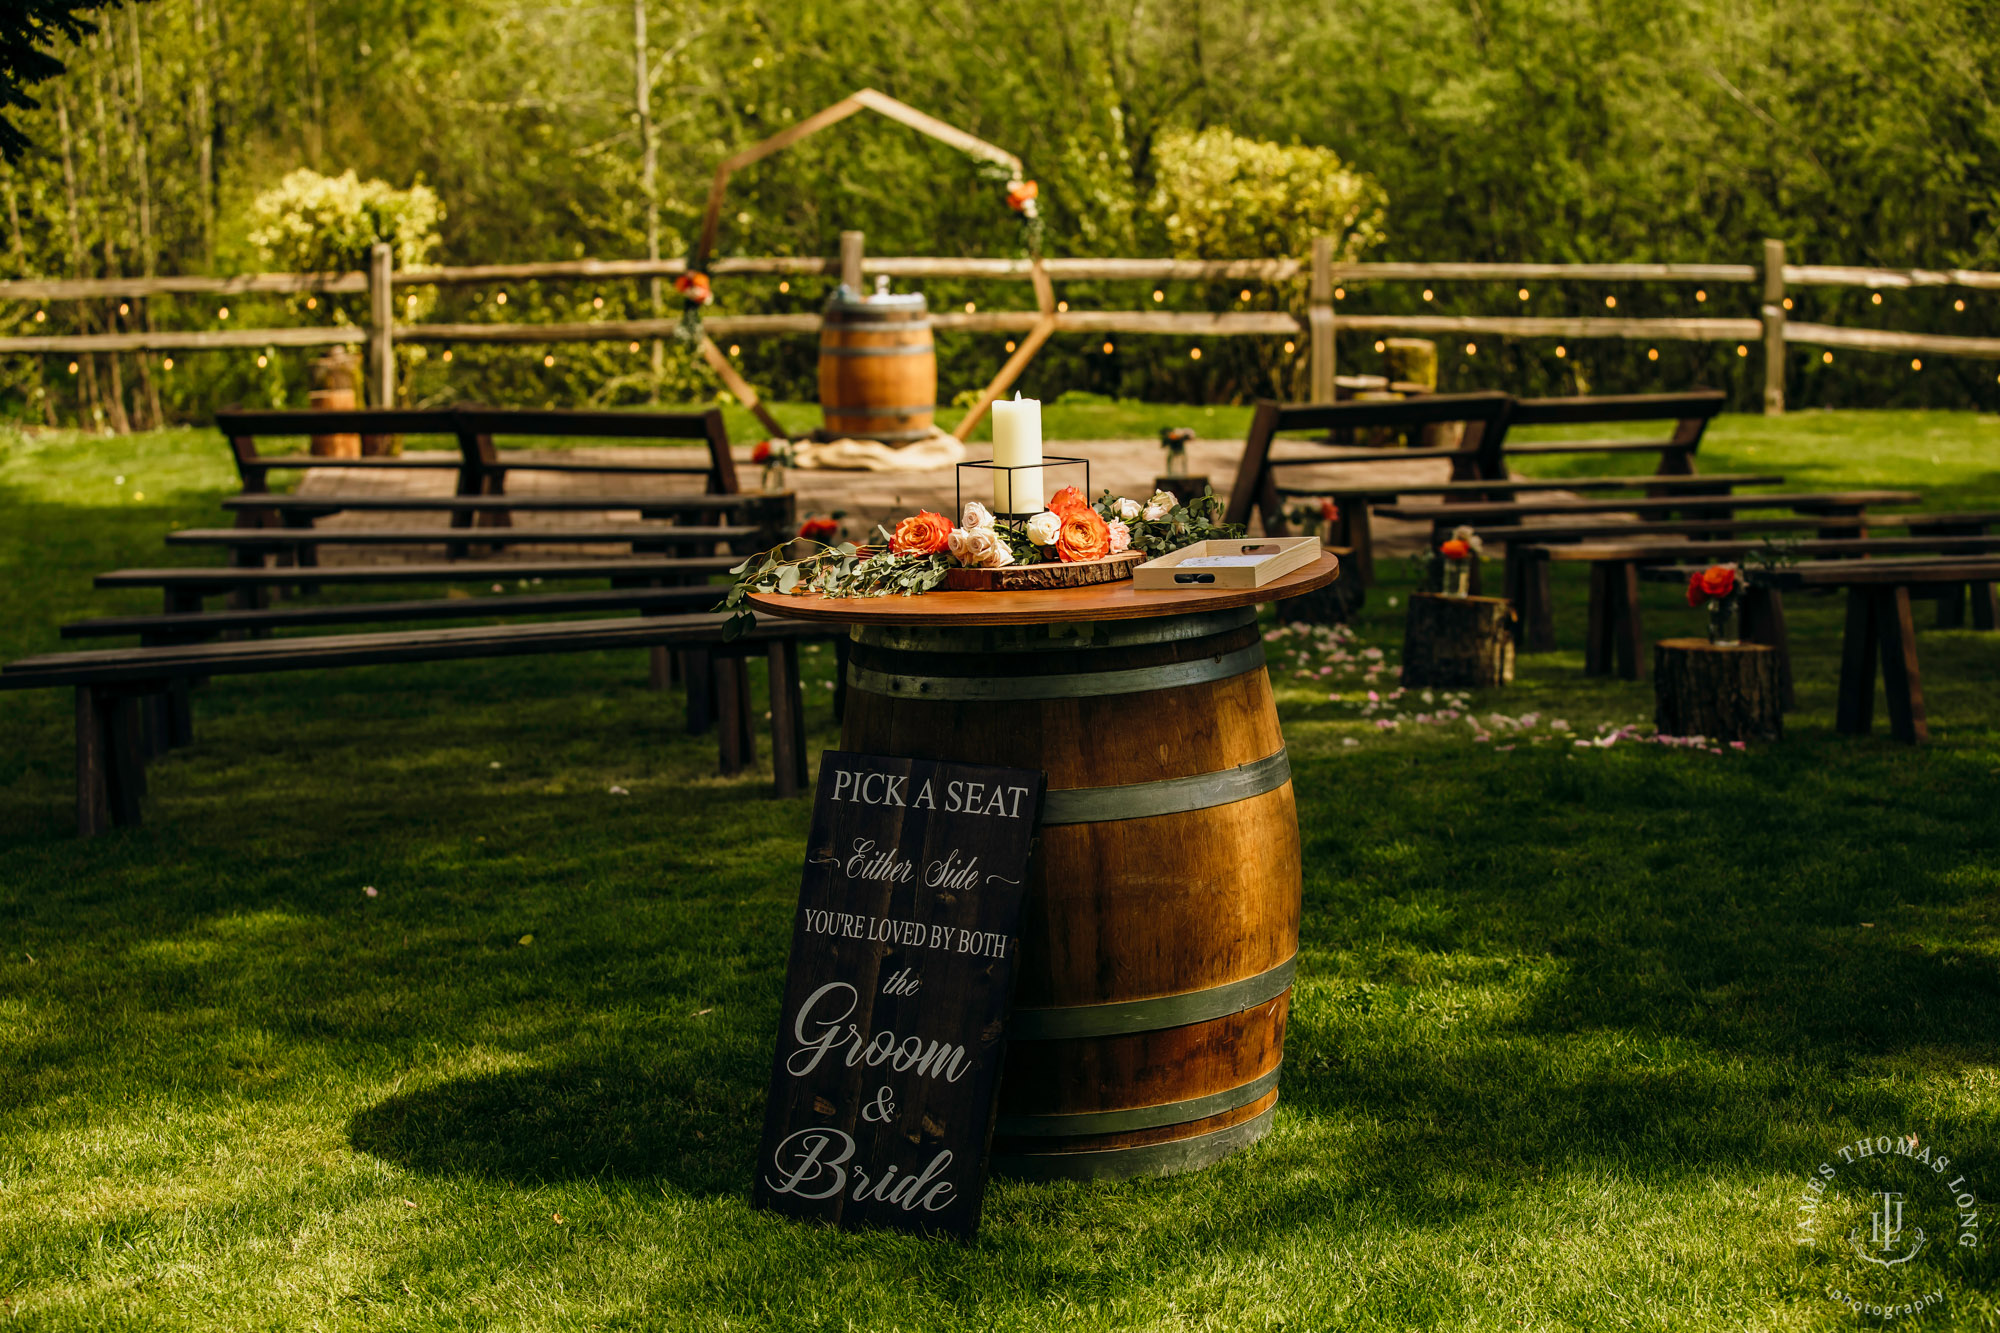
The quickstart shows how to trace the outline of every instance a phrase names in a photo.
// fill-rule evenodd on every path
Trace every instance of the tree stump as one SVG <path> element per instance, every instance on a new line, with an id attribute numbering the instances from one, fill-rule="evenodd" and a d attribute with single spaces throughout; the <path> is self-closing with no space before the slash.
<path id="1" fill-rule="evenodd" d="M 1513 610 L 1505 599 L 1474 596 L 1452 597 L 1420 591 L 1411 595 L 1406 625 L 1401 680 L 1403 687 L 1484 688 L 1511 683 L 1514 673 Z"/>
<path id="2" fill-rule="evenodd" d="M 1176 497 L 1181 503 L 1186 504 L 1204 495 L 1212 483 L 1209 475 L 1168 475 L 1162 474 L 1155 477 L 1155 490 L 1168 492 Z"/>
<path id="3" fill-rule="evenodd" d="M 1765 644 L 1715 645 L 1704 639 L 1679 638 L 1658 641 L 1655 652 L 1656 724 L 1661 735 L 1706 737 L 1718 741 L 1776 740 L 1782 736 L 1782 683 L 1777 652 Z"/>
<path id="4" fill-rule="evenodd" d="M 351 354 L 341 349 L 312 361 L 310 368 L 312 387 L 309 392 L 309 407 L 315 411 L 352 411 L 357 405 L 358 360 Z M 310 436 L 310 454 L 321 457 L 354 458 L 362 456 L 362 439 L 358 434 L 341 433 Z"/>

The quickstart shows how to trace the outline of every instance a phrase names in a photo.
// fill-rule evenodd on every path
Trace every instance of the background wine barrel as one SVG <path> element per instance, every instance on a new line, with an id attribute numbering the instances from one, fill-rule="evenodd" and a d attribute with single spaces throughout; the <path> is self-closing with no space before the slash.
<path id="1" fill-rule="evenodd" d="M 900 445 L 932 436 L 937 384 L 935 348 L 925 298 L 921 293 L 862 296 L 842 284 L 826 305 L 820 337 L 819 384 L 825 431 L 829 438 L 853 437 Z"/>
<path id="2" fill-rule="evenodd" d="M 852 751 L 1045 769 L 1050 789 L 1022 930 L 1019 980 L 995 1135 L 993 1169 L 1014 1176 L 1103 1178 L 1170 1173 L 1202 1167 L 1262 1137 L 1274 1117 L 1299 926 L 1301 867 L 1293 788 L 1253 610 L 1246 609 L 1148 620 L 973 629 L 855 628 L 850 652 L 844 743 Z"/>

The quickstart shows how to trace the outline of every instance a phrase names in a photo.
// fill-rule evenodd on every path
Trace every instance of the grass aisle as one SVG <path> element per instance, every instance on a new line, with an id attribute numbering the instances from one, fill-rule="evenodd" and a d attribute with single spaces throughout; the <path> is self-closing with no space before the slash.
<path id="1" fill-rule="evenodd" d="M 1783 744 L 1739 754 L 1578 743 L 1650 716 L 1650 688 L 1581 677 L 1583 579 L 1559 572 L 1561 653 L 1526 658 L 1517 687 L 1465 700 L 1391 693 L 1404 587 L 1391 561 L 1352 638 L 1269 643 L 1297 779 L 1307 863 L 1301 964 L 1276 1130 L 1244 1156 L 1189 1178 L 1097 1186 L 995 1183 L 976 1245 L 823 1232 L 746 1208 L 808 808 L 711 775 L 713 744 L 680 734 L 678 696 L 649 693 L 638 653 L 220 679 L 196 698 L 197 744 L 157 764 L 145 827 L 79 843 L 70 836 L 70 699 L 0 693 L 0 1328 L 973 1330 L 1848 1329 L 1857 1323 L 1823 1294 L 1859 1267 L 1793 1244 L 1794 1203 L 1807 1172 L 1857 1137 L 1917 1133 L 2000 1199 L 2000 638 L 1924 628 L 1919 643 L 1936 743 L 1921 751 L 1831 733 L 1840 615 L 1831 600 L 1792 607 L 1801 699 Z M 210 522 L 233 477 L 215 440 L 173 432 L 130 440 L 0 440 L 0 654 L 52 649 L 58 620 L 152 601 L 89 592 L 96 569 L 162 561 L 166 526 Z M 1939 507 L 2000 506 L 1993 421 L 1938 414 L 1829 414 L 1719 422 L 1706 466 L 1780 468 L 1808 486 L 1915 484 Z M 2000 1279 L 1991 1236 L 1969 1250 L 1942 1238 L 1913 1268 L 1946 1299 L 1918 1328 L 1994 1328 Z M 829 652 L 806 655 L 814 744 L 832 743 Z M 1695 632 L 1698 616 L 1648 584 L 1651 633 Z"/>

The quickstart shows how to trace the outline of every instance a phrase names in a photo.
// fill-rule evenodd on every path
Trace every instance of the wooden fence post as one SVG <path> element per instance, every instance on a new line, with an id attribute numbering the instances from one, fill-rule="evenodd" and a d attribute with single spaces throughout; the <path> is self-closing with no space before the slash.
<path id="1" fill-rule="evenodd" d="M 392 281 L 393 251 L 390 244 L 379 242 L 371 247 L 368 280 L 370 304 L 370 320 L 368 328 L 368 377 L 372 405 L 386 408 L 395 406 L 394 314 Z"/>
<path id="2" fill-rule="evenodd" d="M 1771 415 L 1783 414 L 1785 408 L 1784 389 L 1786 354 L 1785 325 L 1785 244 L 1782 240 L 1766 239 L 1763 244 L 1764 266 L 1762 307 L 1764 376 L 1764 413 Z"/>
<path id="3" fill-rule="evenodd" d="M 1330 237 L 1322 235 L 1314 238 L 1312 247 L 1308 329 L 1310 360 L 1309 402 L 1332 403 L 1336 396 L 1335 318 L 1332 303 L 1332 246 Z"/>
<path id="4" fill-rule="evenodd" d="M 858 230 L 840 232 L 840 280 L 858 296 L 864 294 L 863 275 L 864 233 Z"/>

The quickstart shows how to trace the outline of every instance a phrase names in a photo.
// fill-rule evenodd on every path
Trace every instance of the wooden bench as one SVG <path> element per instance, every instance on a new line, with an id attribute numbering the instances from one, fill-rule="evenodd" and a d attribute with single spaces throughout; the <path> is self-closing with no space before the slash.
<path id="1" fill-rule="evenodd" d="M 802 703 L 796 645 L 800 638 L 825 637 L 826 627 L 769 617 L 727 648 L 722 643 L 724 616 L 701 614 L 464 627 L 216 643 L 192 643 L 50 654 L 24 659 L 0 669 L 0 689 L 74 688 L 76 692 L 76 748 L 78 832 L 84 836 L 140 821 L 146 760 L 157 747 L 148 740 L 146 700 L 157 698 L 175 682 L 222 675 L 646 647 L 692 648 L 739 653 L 762 646 L 769 662 L 774 775 L 779 795 L 796 795 L 807 781 Z M 755 754 L 746 701 L 733 695 L 745 677 L 725 671 L 718 676 L 723 690 L 720 768 L 735 773 Z"/>
<path id="2" fill-rule="evenodd" d="M 227 547 L 238 564 L 261 568 L 267 555 L 290 554 L 299 566 L 317 568 L 317 549 L 322 546 L 464 545 L 463 528 L 398 527 L 394 528 L 298 528 L 184 529 L 170 532 L 165 539 L 169 546 L 198 545 Z M 526 545 L 629 545 L 635 554 L 672 547 L 705 547 L 711 552 L 720 544 L 739 550 L 766 533 L 758 527 L 747 525 L 596 524 L 567 527 L 497 529 L 481 533 L 480 545 L 495 547 Z"/>
<path id="3" fill-rule="evenodd" d="M 1695 473 L 1694 458 L 1708 423 L 1723 410 L 1727 397 L 1720 391 L 1698 390 L 1677 394 L 1515 399 L 1504 426 L 1508 434 L 1521 427 L 1560 425 L 1592 425 L 1671 420 L 1675 424 L 1667 440 L 1617 439 L 1514 442 L 1502 439 L 1503 456 L 1647 453 L 1659 453 L 1658 476 L 1689 476 Z"/>
<path id="4" fill-rule="evenodd" d="M 1579 562 L 1591 565 L 1589 614 L 1585 656 L 1585 673 L 1635 680 L 1644 678 L 1645 640 L 1637 591 L 1641 568 L 1652 565 L 1685 567 L 1692 556 L 1708 563 L 1735 561 L 1769 547 L 1767 542 L 1738 539 L 1698 543 L 1658 541 L 1601 542 L 1521 547 L 1523 562 Z M 1799 557 L 1966 556 L 2000 554 L 2000 536 L 1942 537 L 1910 536 L 1802 540 L 1785 544 L 1783 550 Z M 1775 636 L 1782 638 L 1783 608 L 1768 585 L 1746 600 L 1746 617 L 1755 626 L 1771 624 Z M 1974 596 L 1974 624 L 1983 630 L 1996 627 L 1991 585 L 1982 585 L 1983 597 Z M 1547 601 L 1538 598 L 1521 610 L 1522 619 L 1535 615 L 1546 625 L 1550 617 Z M 1790 704 L 1791 688 L 1787 661 L 1780 659 L 1787 708 Z M 1524 577 L 1524 588 L 1546 588 L 1546 578 Z M 1768 641 L 1760 632 L 1755 642 Z"/>
<path id="5" fill-rule="evenodd" d="M 201 599 L 246 589 L 267 590 L 310 581 L 314 583 L 365 586 L 404 584 L 481 582 L 538 578 L 570 580 L 610 579 L 614 586 L 630 587 L 684 582 L 726 572 L 739 561 L 728 556 L 636 557 L 567 560 L 460 562 L 328 566 L 309 570 L 202 566 L 122 569 L 95 576 L 96 588 L 158 587 L 164 591 L 166 611 L 170 614 L 201 610 Z"/>
<path id="6" fill-rule="evenodd" d="M 1977 546 L 1946 546 L 1941 543 L 1980 538 L 2000 517 L 1995 513 L 1878 514 L 1841 518 L 1778 519 L 1752 516 L 1707 520 L 1513 527 L 1481 530 L 1482 536 L 1507 542 L 1505 594 L 1517 609 L 1516 637 L 1523 653 L 1555 650 L 1550 568 L 1558 561 L 1582 561 L 1593 564 L 1590 645 L 1612 644 L 1621 654 L 1643 652 L 1635 622 L 1623 628 L 1608 628 L 1621 618 L 1636 578 L 1613 551 L 1633 547 L 1632 565 L 1681 562 L 1693 557 L 1726 561 L 1763 546 L 1763 539 L 1749 535 L 1801 530 L 1816 531 L 1818 538 L 1786 542 L 1786 548 L 1813 555 L 1842 554 L 1840 543 L 1873 540 L 1877 554 L 1901 551 L 1979 551 Z M 1946 590 L 1939 602 L 1939 625 L 1949 627 L 1962 624 L 1966 589 Z M 1995 605 L 1991 586 L 1972 586 L 1975 622 L 1984 627 Z M 1910 537 L 1870 539 L 1872 530 L 1906 527 Z M 1695 548 L 1669 539 L 1676 537 L 1700 542 Z"/>
<path id="7" fill-rule="evenodd" d="M 1830 517 L 1861 517 L 1872 506 L 1918 503 L 1922 495 L 1909 490 L 1860 490 L 1841 492 L 1752 492 L 1728 495 L 1683 495 L 1650 497 L 1557 499 L 1508 503 L 1450 503 L 1433 506 L 1386 506 L 1380 515 L 1405 521 L 1430 523 L 1434 533 L 1445 533 L 1460 525 L 1470 525 L 1504 540 L 1534 531 L 1517 525 L 1522 518 L 1580 516 L 1625 513 L 1656 517 L 1669 515 L 1700 516 L 1731 514 L 1745 510 L 1785 510 L 1793 513 Z"/>
<path id="8" fill-rule="evenodd" d="M 1816 561 L 1755 574 L 1750 592 L 1755 594 L 1759 584 L 1773 595 L 1796 589 L 1846 590 L 1847 602 L 1835 726 L 1842 734 L 1867 734 L 1872 728 L 1876 660 L 1879 656 L 1893 739 L 1913 744 L 1929 740 L 1911 603 L 1914 597 L 1933 596 L 1944 588 L 2000 582 L 2000 556 Z M 1683 583 L 1699 565 L 1647 567 L 1640 572 L 1646 580 Z M 1784 648 L 1784 622 L 1757 627 L 1764 637 L 1753 639 L 1747 614 L 1744 638 Z"/>
<path id="9" fill-rule="evenodd" d="M 1449 460 L 1453 481 L 1506 480 L 1499 449 L 1506 413 L 1512 401 L 1508 394 L 1486 393 L 1429 396 L 1398 401 L 1363 401 L 1291 406 L 1271 400 L 1258 400 L 1228 503 L 1225 522 L 1248 524 L 1255 512 L 1266 535 L 1285 536 L 1290 530 L 1283 513 L 1285 497 L 1322 495 L 1327 488 L 1279 486 L 1276 469 L 1432 458 Z M 1326 447 L 1297 442 L 1306 452 L 1273 453 L 1278 434 L 1290 432 L 1342 432 L 1376 428 L 1409 429 L 1448 423 L 1460 423 L 1464 430 L 1458 445 L 1412 448 Z M 1372 544 L 1366 505 L 1343 512 L 1343 526 L 1332 539 L 1355 550 L 1353 578 L 1364 586 L 1373 581 Z"/>
<path id="10" fill-rule="evenodd" d="M 456 494 L 464 496 L 504 494 L 506 473 L 532 470 L 598 475 L 686 475 L 703 477 L 705 492 L 726 495 L 740 490 L 720 410 L 690 413 L 580 411 L 551 409 L 505 409 L 465 406 L 441 409 L 355 409 L 343 411 L 221 411 L 215 425 L 229 441 L 246 496 L 269 493 L 269 473 L 324 468 L 359 469 L 447 469 L 457 472 Z M 683 463 L 507 458 L 494 446 L 497 437 L 522 435 L 637 440 L 700 440 L 707 445 L 705 462 Z M 374 457 L 335 459 L 305 454 L 267 455 L 258 450 L 259 438 L 295 438 L 344 433 L 438 435 L 453 437 L 457 458 Z M 244 506 L 238 514 L 253 522 L 259 510 Z"/>

